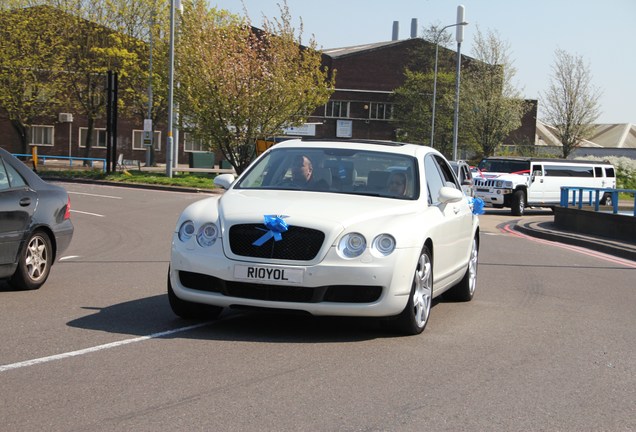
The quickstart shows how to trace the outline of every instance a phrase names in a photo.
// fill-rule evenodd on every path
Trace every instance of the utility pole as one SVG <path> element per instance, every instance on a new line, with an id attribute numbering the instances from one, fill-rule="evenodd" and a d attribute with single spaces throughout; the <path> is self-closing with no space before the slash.
<path id="1" fill-rule="evenodd" d="M 458 134 L 459 108 L 460 79 L 461 61 L 461 43 L 463 40 L 463 32 L 464 26 L 462 25 L 457 26 L 456 36 L 457 46 L 457 56 L 456 79 L 455 103 L 453 133 L 453 160 L 457 160 Z M 464 17 L 464 13 L 465 9 L 463 5 L 459 5 L 457 9 L 457 23 L 465 22 Z"/>

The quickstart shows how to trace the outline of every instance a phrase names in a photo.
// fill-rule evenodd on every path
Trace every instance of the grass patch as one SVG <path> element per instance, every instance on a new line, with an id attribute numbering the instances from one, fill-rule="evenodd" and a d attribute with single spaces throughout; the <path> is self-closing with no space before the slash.
<path id="1" fill-rule="evenodd" d="M 107 174 L 101 170 L 39 170 L 39 174 L 46 179 L 80 179 L 99 180 L 122 183 L 143 184 L 183 187 L 205 189 L 215 189 L 213 182 L 215 174 L 197 173 L 186 173 L 188 174 L 175 173 L 172 178 L 167 177 L 165 173 L 145 171 L 126 171 Z"/>

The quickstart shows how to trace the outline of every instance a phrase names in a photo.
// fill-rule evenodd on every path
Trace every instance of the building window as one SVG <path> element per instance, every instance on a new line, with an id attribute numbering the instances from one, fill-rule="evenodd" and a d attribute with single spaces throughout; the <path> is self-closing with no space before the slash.
<path id="1" fill-rule="evenodd" d="M 372 102 L 371 101 L 369 111 L 369 119 L 385 120 L 389 120 L 393 118 L 393 104 Z"/>
<path id="2" fill-rule="evenodd" d="M 200 137 L 196 137 L 193 133 L 184 133 L 184 148 L 185 152 L 209 152 L 211 148 L 210 143 L 204 140 Z"/>
<path id="3" fill-rule="evenodd" d="M 94 128 L 93 133 L 91 145 L 92 148 L 107 148 L 107 134 L 105 128 Z M 80 148 L 86 147 L 86 137 L 88 132 L 88 128 L 84 127 L 79 127 L 79 144 Z"/>
<path id="4" fill-rule="evenodd" d="M 349 118 L 349 108 L 350 103 L 347 101 L 329 101 L 326 106 L 325 117 L 344 118 Z"/>
<path id="5" fill-rule="evenodd" d="M 29 144 L 33 145 L 48 146 L 53 146 L 54 126 L 45 126 L 35 125 L 31 127 L 31 141 Z"/>
<path id="6" fill-rule="evenodd" d="M 146 150 L 146 145 L 145 147 L 143 141 L 144 131 L 142 130 L 133 130 L 133 150 Z M 153 146 L 156 151 L 160 151 L 161 147 L 161 131 L 153 131 Z"/>

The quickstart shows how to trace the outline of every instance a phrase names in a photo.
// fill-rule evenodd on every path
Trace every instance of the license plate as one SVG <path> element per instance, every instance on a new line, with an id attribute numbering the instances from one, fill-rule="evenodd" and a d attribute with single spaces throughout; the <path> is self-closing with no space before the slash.
<path id="1" fill-rule="evenodd" d="M 249 280 L 260 282 L 279 282 L 294 283 L 298 284 L 303 282 L 304 270 L 295 268 L 277 267 L 251 266 L 245 265 L 235 265 L 234 270 L 234 277 L 238 279 Z"/>
<path id="2" fill-rule="evenodd" d="M 489 192 L 489 189 L 487 188 L 477 188 L 476 190 L 480 192 Z"/>

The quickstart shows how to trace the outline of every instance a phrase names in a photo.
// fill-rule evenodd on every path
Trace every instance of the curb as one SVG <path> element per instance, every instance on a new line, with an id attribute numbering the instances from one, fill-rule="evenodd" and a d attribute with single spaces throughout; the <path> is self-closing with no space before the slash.
<path id="1" fill-rule="evenodd" d="M 612 239 L 596 236 L 582 234 L 558 229 L 553 222 L 530 220 L 526 221 L 520 221 L 515 224 L 514 229 L 527 235 L 547 240 L 554 241 L 581 247 L 592 250 L 631 260 L 636 262 L 636 244 L 631 244 L 619 242 Z"/>

